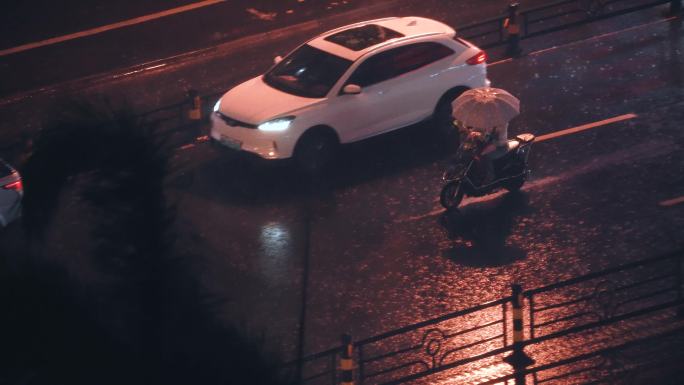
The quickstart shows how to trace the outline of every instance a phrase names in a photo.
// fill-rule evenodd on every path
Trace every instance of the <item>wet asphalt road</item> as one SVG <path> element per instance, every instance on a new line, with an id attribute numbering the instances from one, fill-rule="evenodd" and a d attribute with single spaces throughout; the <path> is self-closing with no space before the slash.
<path id="1" fill-rule="evenodd" d="M 207 151 L 203 144 L 183 152 L 182 157 L 197 164 L 192 185 L 176 190 L 185 207 L 204 207 L 207 215 L 197 216 L 192 208 L 182 220 L 203 237 L 191 247 L 205 247 L 210 258 L 206 282 L 218 292 L 245 293 L 233 298 L 233 309 L 244 309 L 245 316 L 265 321 L 264 328 L 274 316 L 290 332 L 281 337 L 293 339 L 298 320 L 292 311 L 300 297 L 305 241 L 311 242 L 307 288 L 306 351 L 316 351 L 334 345 L 343 330 L 361 338 L 437 315 L 501 297 L 515 281 L 531 288 L 671 250 L 682 240 L 682 206 L 663 208 L 657 203 L 683 194 L 680 123 L 682 118 L 681 49 L 681 33 L 673 23 L 662 22 L 634 31 L 554 49 L 490 67 L 492 83 L 520 96 L 524 111 L 511 127 L 511 134 L 530 132 L 539 135 L 633 112 L 636 118 L 535 144 L 531 161 L 533 177 L 520 195 L 500 194 L 491 199 L 467 200 L 459 218 L 445 218 L 437 200 L 446 153 L 425 132 L 429 127 L 420 125 L 346 149 L 343 163 L 309 192 L 287 167 L 264 168 L 247 162 L 237 165 L 221 151 Z M 225 280 L 237 272 L 247 280 Z M 231 237 L 213 237 L 217 229 Z M 230 254 L 230 264 L 216 263 Z M 305 228 L 310 214 L 310 234 Z"/>
<path id="2" fill-rule="evenodd" d="M 246 321 L 252 329 L 261 331 L 285 357 L 294 357 L 300 324 L 302 288 L 306 288 L 304 350 L 311 353 L 337 344 L 340 332 L 350 331 L 357 339 L 506 295 L 512 282 L 531 288 L 675 249 L 684 237 L 684 205 L 662 207 L 659 202 L 684 195 L 681 124 L 684 120 L 682 19 L 665 21 L 653 12 L 640 18 L 631 18 L 526 42 L 527 56 L 489 66 L 489 76 L 494 84 L 521 98 L 522 112 L 509 129 L 511 134 L 529 132 L 540 135 L 632 112 L 635 118 L 534 144 L 531 160 L 532 177 L 521 193 L 466 200 L 460 217 L 445 217 L 436 200 L 448 150 L 427 133 L 428 125 L 416 126 L 345 148 L 341 162 L 327 175 L 312 183 L 304 179 L 285 162 L 267 166 L 201 143 L 179 152 L 175 162 L 183 174 L 170 184 L 169 195 L 178 205 L 179 246 L 200 255 L 194 268 L 209 292 L 226 301 L 220 312 L 226 319 Z M 162 70 L 96 84 L 74 93 L 85 97 L 108 95 L 115 100 L 127 100 L 138 109 L 175 102 L 191 86 L 208 93 L 224 89 L 265 69 L 273 56 L 304 40 L 308 31 L 282 41 L 268 41 L 236 52 L 220 52 Z M 2 104 L 4 139 L 12 129 L 35 130 L 43 118 L 32 110 L 46 111 L 68 92 L 38 96 L 28 101 Z M 569 44 L 564 43 L 591 34 L 630 27 L 634 22 L 635 29 Z M 449 20 L 448 10 L 431 5 L 421 15 Z M 65 214 L 64 223 L 74 219 Z"/>

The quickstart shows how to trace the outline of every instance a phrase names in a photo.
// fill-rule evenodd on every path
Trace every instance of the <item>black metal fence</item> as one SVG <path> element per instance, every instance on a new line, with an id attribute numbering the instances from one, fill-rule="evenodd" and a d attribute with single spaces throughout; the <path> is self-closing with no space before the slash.
<path id="1" fill-rule="evenodd" d="M 357 383 L 380 383 L 387 384 L 398 383 L 440 372 L 449 368 L 466 364 L 497 354 L 492 352 L 504 351 L 509 343 L 508 313 L 507 305 L 510 301 L 509 297 L 460 311 L 455 312 L 365 339 L 354 343 L 354 361 L 357 365 Z M 302 358 L 302 383 L 313 384 L 336 384 L 339 378 L 337 366 L 342 346 Z M 293 368 L 297 363 L 292 362 L 287 366 Z"/>
<path id="2" fill-rule="evenodd" d="M 527 305 L 528 337 L 519 349 L 544 343 L 550 343 L 619 323 L 636 320 L 666 311 L 673 313 L 684 307 L 683 278 L 684 250 L 674 253 L 628 264 L 523 292 Z M 500 364 L 504 355 L 516 352 L 511 337 L 513 312 L 511 308 L 512 296 L 506 296 L 498 300 L 438 317 L 375 336 L 354 342 L 355 381 L 359 384 L 396 384 L 409 382 L 440 374 L 457 373 L 471 364 Z M 549 382 L 548 378 L 563 378 L 588 372 L 590 365 L 584 363 L 581 370 L 576 370 L 573 365 L 583 362 L 619 348 L 608 344 L 591 347 L 587 351 L 571 350 L 568 356 L 554 362 L 540 362 L 531 368 L 513 367 L 498 378 L 481 380 L 482 383 L 499 383 L 515 379 L 517 375 L 532 375 L 536 384 Z M 285 370 L 301 373 L 301 384 L 337 384 L 339 380 L 338 362 L 341 346 L 285 364 Z M 649 332 L 640 337 L 638 332 L 630 331 L 634 338 L 648 338 Z M 620 338 L 624 346 L 634 343 L 624 336 Z M 549 371 L 554 372 L 545 380 L 539 375 Z"/>
<path id="3" fill-rule="evenodd" d="M 670 307 L 679 303 L 682 299 L 682 256 L 667 255 L 662 257 L 626 265 L 525 292 L 529 311 L 529 335 L 531 341 L 540 342 L 557 337 L 561 333 L 573 333 Z"/>
<path id="4" fill-rule="evenodd" d="M 520 27 L 519 39 L 526 39 L 578 26 L 584 24 L 630 13 L 665 4 L 669 4 L 673 12 L 678 11 L 680 4 L 680 0 L 562 0 L 553 3 L 525 10 L 519 12 L 518 23 Z M 500 46 L 509 42 L 509 36 L 504 25 L 505 20 L 509 15 L 504 15 L 460 27 L 456 29 L 462 37 L 474 43 L 484 49 Z"/>

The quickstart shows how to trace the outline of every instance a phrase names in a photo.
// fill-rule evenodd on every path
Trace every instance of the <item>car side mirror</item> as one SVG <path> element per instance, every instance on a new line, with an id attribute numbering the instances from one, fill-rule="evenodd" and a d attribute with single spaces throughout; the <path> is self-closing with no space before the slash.
<path id="1" fill-rule="evenodd" d="M 344 86 L 343 91 L 344 94 L 360 94 L 362 89 L 361 88 L 359 85 L 353 84 L 348 84 Z"/>
<path id="2" fill-rule="evenodd" d="M 283 59 L 283 57 L 279 55 L 275 57 L 274 56 L 273 62 L 274 60 L 274 64 L 276 64 L 280 63 Z"/>

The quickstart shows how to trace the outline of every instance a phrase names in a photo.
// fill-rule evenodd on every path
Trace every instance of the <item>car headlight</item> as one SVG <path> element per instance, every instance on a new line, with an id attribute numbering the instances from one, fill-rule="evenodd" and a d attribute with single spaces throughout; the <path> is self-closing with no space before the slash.
<path id="1" fill-rule="evenodd" d="M 296 118 L 293 116 L 286 116 L 288 117 L 277 118 L 263 123 L 258 126 L 258 129 L 264 131 L 283 131 L 289 128 L 290 124 Z"/>
<path id="2" fill-rule="evenodd" d="M 215 112 L 219 111 L 220 106 L 221 102 L 221 99 L 219 99 L 215 104 L 213 108 L 214 113 Z"/>

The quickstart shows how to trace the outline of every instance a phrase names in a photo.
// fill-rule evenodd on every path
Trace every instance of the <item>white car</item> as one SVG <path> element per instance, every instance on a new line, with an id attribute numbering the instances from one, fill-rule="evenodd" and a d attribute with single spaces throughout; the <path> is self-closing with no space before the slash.
<path id="1" fill-rule="evenodd" d="M 1 159 L 0 160 L 0 227 L 4 227 L 21 215 L 21 202 L 23 195 L 23 188 L 21 176 L 15 169 Z"/>
<path id="2" fill-rule="evenodd" d="M 251 79 L 226 92 L 216 103 L 211 118 L 210 138 L 228 147 L 256 154 L 265 159 L 280 159 L 294 157 L 303 167 L 315 169 L 327 162 L 339 144 L 354 142 L 416 123 L 434 116 L 440 126 L 451 125 L 451 101 L 466 89 L 490 86 L 486 74 L 486 53 L 476 46 L 456 36 L 454 29 L 438 21 L 420 17 L 393 17 L 357 23 L 326 32 L 299 46 L 284 58 L 276 57 L 274 66 L 264 74 Z"/>

